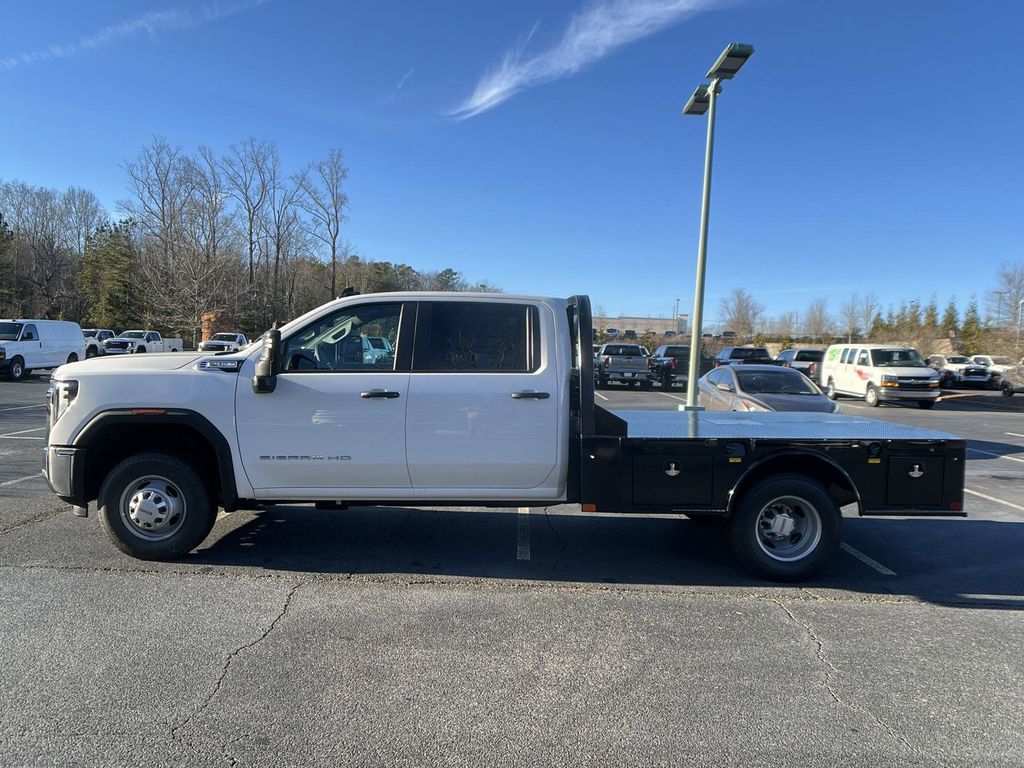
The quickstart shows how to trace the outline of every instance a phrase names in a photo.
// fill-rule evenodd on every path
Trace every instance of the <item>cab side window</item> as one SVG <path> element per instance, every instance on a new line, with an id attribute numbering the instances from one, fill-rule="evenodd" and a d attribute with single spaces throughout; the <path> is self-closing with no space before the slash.
<path id="1" fill-rule="evenodd" d="M 39 339 L 35 324 L 26 324 L 24 328 L 21 339 L 23 341 L 34 341 Z"/>
<path id="2" fill-rule="evenodd" d="M 413 363 L 413 372 L 531 373 L 540 368 L 540 335 L 538 310 L 533 306 L 521 304 L 471 302 L 436 302 L 421 303 L 417 323 L 417 337 Z"/>
<path id="3" fill-rule="evenodd" d="M 287 372 L 378 372 L 395 370 L 395 356 L 399 342 L 399 331 L 403 308 L 401 303 L 351 305 L 314 321 L 288 337 L 282 344 L 282 371 Z M 376 349 L 368 342 L 368 337 L 384 337 L 391 343 L 392 351 Z"/>

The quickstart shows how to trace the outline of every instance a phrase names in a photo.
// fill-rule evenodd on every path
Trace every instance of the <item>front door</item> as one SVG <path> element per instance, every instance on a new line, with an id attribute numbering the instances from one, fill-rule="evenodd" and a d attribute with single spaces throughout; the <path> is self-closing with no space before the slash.
<path id="1" fill-rule="evenodd" d="M 54 366 L 53 357 L 53 351 L 46 349 L 40 337 L 36 324 L 27 324 L 23 327 L 20 339 L 22 343 L 21 351 L 24 361 L 25 368 L 29 369 L 38 368 L 48 368 Z"/>
<path id="2" fill-rule="evenodd" d="M 541 323 L 554 323 L 546 306 L 519 302 L 427 301 L 420 304 L 408 405 L 407 438 L 408 466 L 413 487 L 427 495 L 434 493 L 449 499 L 468 489 L 525 489 L 556 487 L 560 440 L 560 409 L 568 405 L 559 401 L 558 368 L 553 350 L 543 349 Z"/>
<path id="3" fill-rule="evenodd" d="M 237 393 L 236 422 L 243 467 L 250 482 L 262 498 L 287 498 L 289 490 L 315 496 L 318 491 L 326 498 L 345 498 L 359 494 L 357 489 L 410 489 L 405 453 L 405 417 L 409 386 L 408 366 L 400 364 L 403 340 L 411 335 L 411 319 L 402 302 L 373 302 L 350 304 L 314 319 L 282 339 L 282 369 L 273 393 L 254 394 L 250 385 L 258 353 L 249 357 L 241 371 Z M 364 354 L 364 339 L 368 336 L 386 337 L 395 349 L 395 354 L 385 356 Z"/>

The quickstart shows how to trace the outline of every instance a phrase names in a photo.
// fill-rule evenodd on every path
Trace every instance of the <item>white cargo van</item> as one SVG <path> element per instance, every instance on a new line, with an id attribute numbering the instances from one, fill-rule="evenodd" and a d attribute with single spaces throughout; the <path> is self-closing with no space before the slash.
<path id="1" fill-rule="evenodd" d="M 915 348 L 893 345 L 863 344 L 839 344 L 828 347 L 820 369 L 820 380 L 828 396 L 834 401 L 840 394 L 863 398 L 868 405 L 874 407 L 883 401 L 916 401 L 920 408 L 931 408 L 940 394 L 939 375 L 927 363 Z"/>
<path id="2" fill-rule="evenodd" d="M 6 373 L 12 380 L 20 380 L 36 369 L 52 369 L 64 364 L 77 361 L 85 358 L 85 341 L 80 327 L 77 323 L 65 321 L 20 319 L 16 320 L 0 320 L 0 373 Z"/>

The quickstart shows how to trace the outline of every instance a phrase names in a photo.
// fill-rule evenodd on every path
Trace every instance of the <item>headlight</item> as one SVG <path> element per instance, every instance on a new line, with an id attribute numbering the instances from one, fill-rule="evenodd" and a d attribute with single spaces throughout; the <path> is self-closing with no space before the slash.
<path id="1" fill-rule="evenodd" d="M 898 387 L 898 377 L 894 375 L 884 374 L 881 378 L 881 386 L 886 387 Z"/>
<path id="2" fill-rule="evenodd" d="M 76 398 L 79 390 L 79 382 L 75 380 L 58 380 L 51 378 L 47 393 L 49 408 L 50 425 L 52 426 L 67 410 Z"/>
<path id="3" fill-rule="evenodd" d="M 741 400 L 740 403 L 747 412 L 766 412 L 768 409 L 754 402 L 747 400 Z"/>
<path id="4" fill-rule="evenodd" d="M 0 360 L 6 359 L 6 352 L 5 348 L 1 347 L 0 348 Z"/>

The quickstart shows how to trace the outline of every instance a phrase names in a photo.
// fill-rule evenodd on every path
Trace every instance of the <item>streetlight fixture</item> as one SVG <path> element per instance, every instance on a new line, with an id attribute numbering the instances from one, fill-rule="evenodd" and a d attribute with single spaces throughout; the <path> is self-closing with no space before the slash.
<path id="1" fill-rule="evenodd" d="M 702 197 L 700 229 L 693 315 L 691 321 L 691 348 L 689 363 L 686 403 L 684 409 L 690 411 L 702 410 L 697 404 L 697 381 L 699 369 L 707 244 L 716 102 L 717 96 L 721 91 L 721 81 L 732 79 L 754 52 L 752 45 L 734 43 L 727 46 L 706 75 L 711 83 L 698 85 L 683 109 L 684 115 L 702 115 L 708 113 L 707 137 Z"/>

